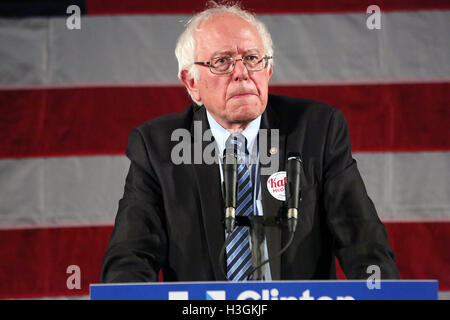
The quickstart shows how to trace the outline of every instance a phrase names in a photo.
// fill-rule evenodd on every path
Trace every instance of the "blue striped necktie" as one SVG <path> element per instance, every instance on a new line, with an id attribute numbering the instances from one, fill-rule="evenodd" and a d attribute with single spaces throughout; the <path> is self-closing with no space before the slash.
<path id="1" fill-rule="evenodd" d="M 233 134 L 226 140 L 226 149 L 235 149 L 237 152 L 238 167 L 237 168 L 237 187 L 236 216 L 246 216 L 254 214 L 253 201 L 253 191 L 251 177 L 249 168 L 247 164 L 248 155 L 246 143 L 246 138 L 241 134 Z M 227 234 L 226 245 L 227 267 L 227 279 L 236 281 L 245 280 L 245 275 L 252 266 L 251 251 L 249 241 L 249 228 L 245 226 L 236 226 L 230 235 Z"/>

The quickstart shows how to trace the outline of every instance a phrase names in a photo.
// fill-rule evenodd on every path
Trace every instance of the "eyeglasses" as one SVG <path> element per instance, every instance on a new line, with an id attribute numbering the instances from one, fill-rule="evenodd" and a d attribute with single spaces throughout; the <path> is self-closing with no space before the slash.
<path id="1" fill-rule="evenodd" d="M 260 55 L 256 54 L 250 54 L 246 55 L 239 59 L 227 55 L 213 58 L 209 61 L 205 62 L 194 62 L 194 64 L 199 65 L 208 66 L 211 72 L 214 74 L 222 75 L 231 73 L 234 69 L 237 61 L 242 61 L 248 71 L 260 71 L 266 68 L 268 64 L 268 60 L 273 57 L 265 55 L 261 57 Z"/>

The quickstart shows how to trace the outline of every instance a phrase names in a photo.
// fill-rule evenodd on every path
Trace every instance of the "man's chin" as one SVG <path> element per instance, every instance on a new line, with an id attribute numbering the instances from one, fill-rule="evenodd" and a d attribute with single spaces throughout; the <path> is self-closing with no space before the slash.
<path id="1" fill-rule="evenodd" d="M 239 123 L 250 122 L 252 121 L 261 115 L 264 110 L 258 105 L 255 106 L 254 104 L 252 105 L 242 105 L 235 108 L 233 108 L 233 110 L 229 115 L 228 119 L 232 122 Z"/>

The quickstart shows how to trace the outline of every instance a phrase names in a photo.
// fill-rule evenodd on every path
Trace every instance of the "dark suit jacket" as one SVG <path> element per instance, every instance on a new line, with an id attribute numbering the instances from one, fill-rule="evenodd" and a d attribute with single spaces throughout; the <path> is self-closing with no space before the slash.
<path id="1" fill-rule="evenodd" d="M 191 147 L 200 136 L 194 136 L 193 121 L 202 121 L 203 131 L 209 128 L 205 108 L 191 105 L 182 113 L 166 115 L 149 121 L 134 129 L 130 134 L 127 155 L 131 161 L 123 197 L 120 201 L 114 229 L 102 265 L 101 282 L 136 282 L 157 281 L 160 268 L 165 281 L 209 281 L 225 279 L 219 264 L 219 253 L 225 239 L 223 220 L 224 209 L 220 185 L 219 165 L 193 164 L 174 165 L 171 160 L 171 150 L 179 141 L 171 141 L 171 134 L 175 129 L 184 128 L 192 133 Z M 298 225 L 292 245 L 281 257 L 270 263 L 272 279 L 336 279 L 335 256 L 339 259 L 340 264 L 348 279 L 367 279 L 370 275 L 365 271 L 369 265 L 378 265 L 381 269 L 381 278 L 398 278 L 399 274 L 395 262 L 394 254 L 389 245 L 385 228 L 379 219 L 358 171 L 356 161 L 352 158 L 348 131 L 345 119 L 340 111 L 317 101 L 269 95 L 268 105 L 262 116 L 261 129 L 279 129 L 279 167 L 276 171 L 283 171 L 288 152 L 298 152 L 302 155 L 303 167 L 301 183 L 302 195 Z M 266 227 L 266 236 L 269 256 L 275 255 L 288 240 L 288 230 L 282 228 Z M 261 176 L 263 212 L 268 217 L 277 215 L 283 203 L 270 195 L 266 187 L 268 176 Z M 203 148 L 209 143 L 203 141 Z"/>

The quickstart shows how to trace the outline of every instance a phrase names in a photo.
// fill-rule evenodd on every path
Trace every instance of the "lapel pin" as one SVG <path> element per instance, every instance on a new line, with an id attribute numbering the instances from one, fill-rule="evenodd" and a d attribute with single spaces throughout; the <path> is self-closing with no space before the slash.
<path id="1" fill-rule="evenodd" d="M 273 155 L 277 153 L 278 151 L 277 147 L 271 147 L 269 151 L 270 154 Z"/>

